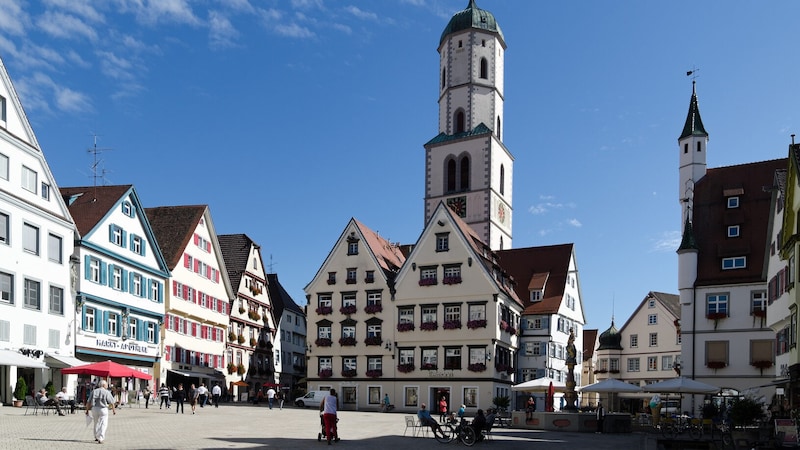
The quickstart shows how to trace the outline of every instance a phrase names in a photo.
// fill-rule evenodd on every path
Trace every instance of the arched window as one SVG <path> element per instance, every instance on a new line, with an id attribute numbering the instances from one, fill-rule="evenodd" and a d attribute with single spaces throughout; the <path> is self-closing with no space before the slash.
<path id="1" fill-rule="evenodd" d="M 699 140 L 697 143 L 697 152 L 701 152 L 702 150 L 701 143 Z"/>
<path id="2" fill-rule="evenodd" d="M 499 115 L 497 118 L 496 133 L 496 137 L 497 135 L 498 139 L 502 139 L 501 136 L 501 120 Z"/>
<path id="3" fill-rule="evenodd" d="M 470 162 L 468 156 L 463 156 L 460 161 L 460 190 L 464 191 L 469 190 L 470 186 Z"/>
<path id="4" fill-rule="evenodd" d="M 442 74 L 441 85 L 442 89 L 444 89 L 446 84 L 446 68 L 443 68 L 442 70 Z"/>
<path id="5" fill-rule="evenodd" d="M 456 188 L 456 164 L 455 159 L 449 158 L 446 164 L 446 192 L 454 192 Z"/>
<path id="6" fill-rule="evenodd" d="M 504 241 L 502 235 L 500 238 L 500 243 L 499 250 L 503 250 L 504 248 Z"/>
<path id="7" fill-rule="evenodd" d="M 455 115 L 455 134 L 460 133 L 465 131 L 465 115 L 463 110 L 458 110 Z"/>
<path id="8" fill-rule="evenodd" d="M 488 79 L 488 62 L 486 58 L 481 58 L 480 63 L 480 78 L 483 79 Z"/>
<path id="9" fill-rule="evenodd" d="M 504 165 L 501 164 L 500 169 L 500 176 L 499 185 L 500 183 L 499 190 L 501 195 L 504 195 L 504 169 Z"/>

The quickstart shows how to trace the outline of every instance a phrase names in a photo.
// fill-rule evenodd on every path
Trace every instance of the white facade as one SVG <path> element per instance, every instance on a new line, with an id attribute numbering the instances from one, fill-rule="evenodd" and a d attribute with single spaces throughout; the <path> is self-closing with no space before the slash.
<path id="1" fill-rule="evenodd" d="M 5 67 L 0 59 L 0 402 L 10 403 L 18 377 L 26 378 L 30 389 L 39 389 L 52 379 L 57 389 L 66 384 L 57 371 L 44 369 L 43 357 L 45 353 L 70 357 L 74 355 L 74 287 L 71 281 L 70 258 L 77 233 L 69 212 L 60 195 L 55 181 L 23 110 Z M 3 356 L 5 352 L 18 353 L 24 351 L 27 368 L 12 363 L 13 356 Z"/>

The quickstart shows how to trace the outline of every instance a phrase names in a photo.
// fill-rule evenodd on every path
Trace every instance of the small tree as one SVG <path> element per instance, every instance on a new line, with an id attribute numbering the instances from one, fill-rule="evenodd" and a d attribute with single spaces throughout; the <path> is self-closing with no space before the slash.
<path id="1" fill-rule="evenodd" d="M 746 396 L 733 401 L 730 410 L 730 418 L 734 425 L 739 426 L 746 426 L 751 424 L 763 417 L 763 412 L 762 405 L 750 397 Z"/>
<path id="2" fill-rule="evenodd" d="M 510 400 L 508 396 L 498 396 L 493 398 L 493 404 L 495 405 L 499 412 L 506 412 L 510 404 Z"/>
<path id="3" fill-rule="evenodd" d="M 28 391 L 28 387 L 26 382 L 23 377 L 19 377 L 17 381 L 14 393 L 14 397 L 18 400 L 24 400 L 26 396 Z"/>
<path id="4" fill-rule="evenodd" d="M 49 398 L 55 396 L 55 389 L 54 385 L 52 381 L 48 381 L 48 382 L 45 387 L 47 394 Z"/>

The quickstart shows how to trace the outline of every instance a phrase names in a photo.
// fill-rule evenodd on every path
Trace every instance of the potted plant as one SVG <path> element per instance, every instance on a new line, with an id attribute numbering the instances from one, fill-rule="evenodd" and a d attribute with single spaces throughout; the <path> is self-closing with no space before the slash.
<path id="1" fill-rule="evenodd" d="M 16 384 L 14 392 L 14 396 L 13 407 L 21 407 L 27 394 L 28 388 L 27 384 L 23 377 L 19 377 Z"/>
<path id="2" fill-rule="evenodd" d="M 239 363 L 237 367 L 237 372 L 239 375 L 243 375 L 246 373 L 245 366 L 242 364 L 244 363 Z"/>
<path id="3" fill-rule="evenodd" d="M 255 347 L 257 344 L 257 339 L 255 337 L 251 337 L 250 340 L 250 346 Z"/>
<path id="4" fill-rule="evenodd" d="M 487 324 L 486 320 L 484 319 L 477 319 L 475 320 L 471 320 L 467 322 L 467 327 L 470 329 L 485 328 Z"/>

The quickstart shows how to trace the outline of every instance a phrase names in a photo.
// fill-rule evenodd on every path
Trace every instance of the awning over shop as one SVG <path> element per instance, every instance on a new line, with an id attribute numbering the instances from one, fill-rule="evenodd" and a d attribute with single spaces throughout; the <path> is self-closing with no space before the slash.
<path id="1" fill-rule="evenodd" d="M 205 378 L 209 378 L 214 379 L 221 378 L 218 373 L 206 373 L 196 372 L 180 371 L 169 369 L 169 372 L 171 372 L 181 376 L 190 377 Z"/>
<path id="2" fill-rule="evenodd" d="M 43 362 L 39 361 L 10 350 L 0 350 L 0 365 L 23 367 L 29 368 L 44 369 L 48 368 Z"/>
<path id="3" fill-rule="evenodd" d="M 88 363 L 77 358 L 70 356 L 46 353 L 44 360 L 47 365 L 51 368 L 65 368 L 79 366 L 88 364 Z"/>

